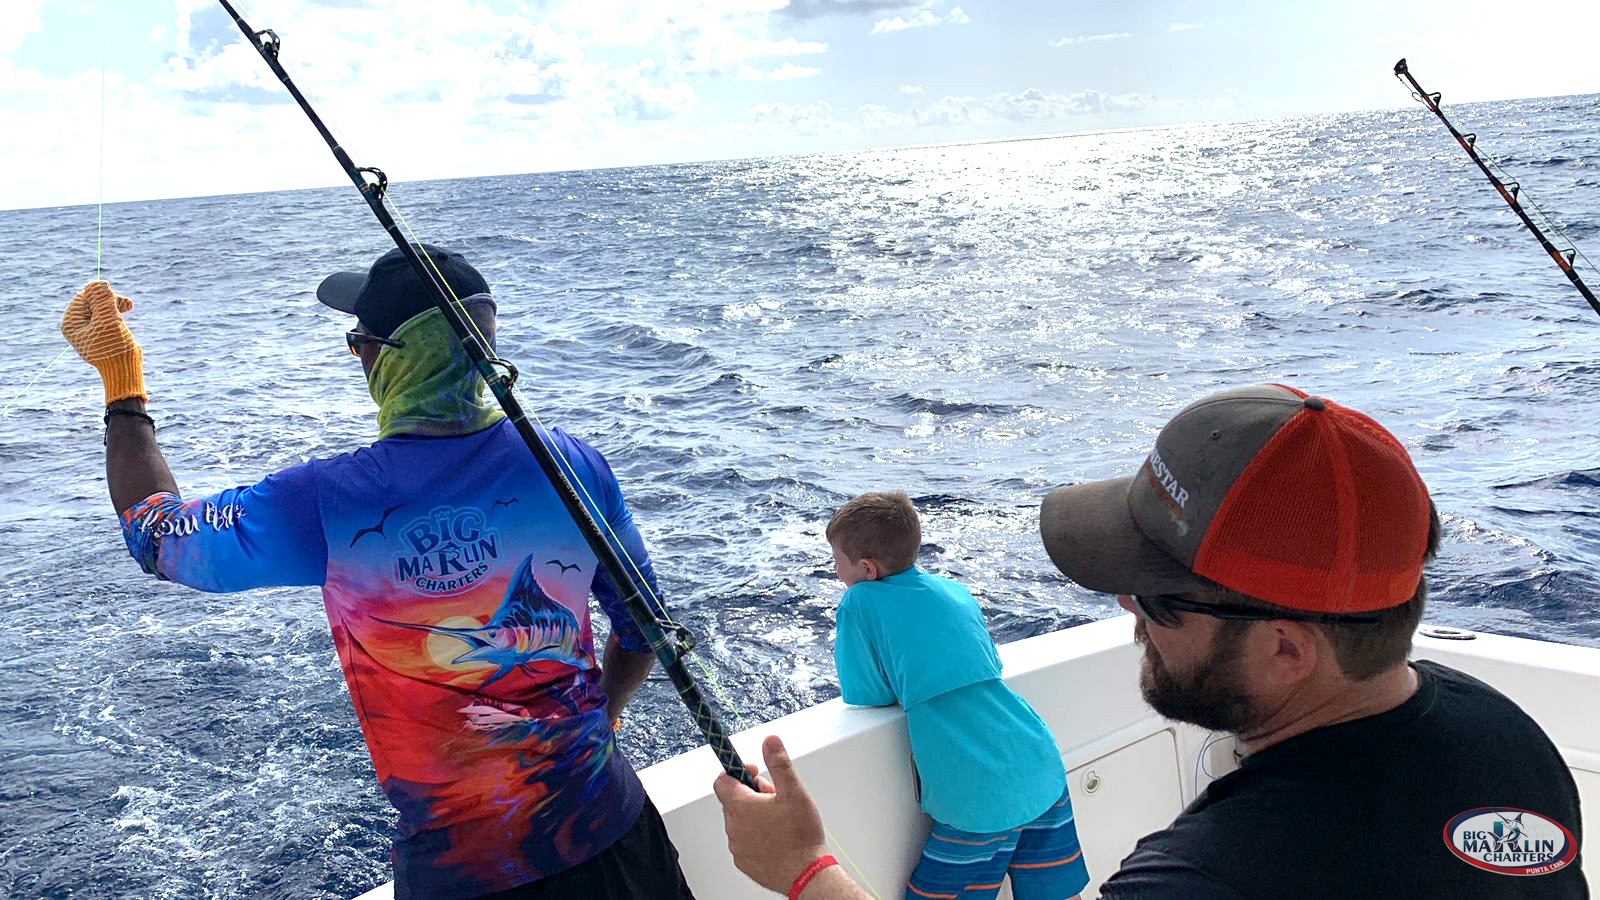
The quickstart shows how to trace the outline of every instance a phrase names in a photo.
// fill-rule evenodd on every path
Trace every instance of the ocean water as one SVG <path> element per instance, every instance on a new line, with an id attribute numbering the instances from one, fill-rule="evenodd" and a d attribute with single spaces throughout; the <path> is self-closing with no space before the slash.
<path id="1" fill-rule="evenodd" d="M 830 616 L 839 592 L 820 530 L 833 506 L 863 489 L 905 488 L 924 514 L 923 565 L 971 585 L 1001 642 L 1118 614 L 1113 601 L 1062 581 L 1037 544 L 1036 502 L 1053 485 L 1132 472 L 1161 423 L 1189 400 L 1228 385 L 1281 380 L 1372 413 L 1410 447 L 1445 519 L 1431 621 L 1600 647 L 1599 321 L 1430 115 L 1418 105 L 1401 110 L 904 150 L 402 184 L 394 195 L 420 236 L 461 250 L 480 266 L 501 300 L 501 351 L 521 367 L 523 403 L 608 453 L 652 547 L 675 613 L 698 632 L 732 726 L 753 725 L 834 696 Z M 70 353 L 21 396 L 0 427 L 0 895 L 21 897 L 344 898 L 386 880 L 390 811 L 375 785 L 314 589 L 206 595 L 144 577 L 124 553 L 104 489 L 98 379 Z M 341 335 L 348 322 L 316 304 L 312 290 L 328 271 L 362 268 L 389 244 L 349 187 L 110 205 L 104 261 L 111 281 L 132 298 L 162 445 L 186 494 L 207 492 L 372 440 L 373 409 Z M 1600 253 L 1600 94 L 1462 106 L 1452 110 L 1594 257 Z M 95 270 L 94 208 L 0 212 L 7 276 L 0 284 L 0 384 L 7 399 L 63 348 L 54 326 L 67 299 Z M 626 750 L 640 767 L 694 746 L 697 735 L 662 679 L 642 691 L 621 732 Z"/>

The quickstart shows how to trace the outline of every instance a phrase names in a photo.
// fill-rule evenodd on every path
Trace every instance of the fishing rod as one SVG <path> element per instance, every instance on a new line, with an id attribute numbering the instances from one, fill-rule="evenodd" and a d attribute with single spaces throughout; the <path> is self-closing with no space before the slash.
<path id="1" fill-rule="evenodd" d="M 755 785 L 722 724 L 684 664 L 685 656 L 694 649 L 694 638 L 687 628 L 667 618 L 663 620 L 645 600 L 640 580 L 634 578 L 598 526 L 554 456 L 530 422 L 512 390 L 519 372 L 513 364 L 495 354 L 469 328 L 469 324 L 452 303 L 441 275 L 437 278 L 409 240 L 405 239 L 385 203 L 387 175 L 375 167 L 357 166 L 306 100 L 278 59 L 282 41 L 272 29 L 253 30 L 227 0 L 218 0 L 304 112 L 419 278 L 430 288 L 436 307 L 441 311 L 479 373 L 518 432 L 617 589 L 625 594 L 624 602 L 724 770 L 753 789 Z"/>
<path id="2" fill-rule="evenodd" d="M 1426 92 L 1410 72 L 1406 59 L 1402 58 L 1394 66 L 1394 75 L 1410 87 L 1414 96 L 1436 115 L 1542 246 L 1595 311 L 1600 315 L 1600 300 L 1583 280 L 1574 266 L 1581 255 L 1574 245 L 1563 250 L 1557 247 L 1529 214 L 1521 201 L 1521 190 L 1519 182 L 1506 183 L 1493 172 L 1475 148 L 1476 134 L 1461 134 L 1447 118 L 1440 107 L 1441 92 Z M 1552 224 L 1550 229 L 1559 231 Z"/>

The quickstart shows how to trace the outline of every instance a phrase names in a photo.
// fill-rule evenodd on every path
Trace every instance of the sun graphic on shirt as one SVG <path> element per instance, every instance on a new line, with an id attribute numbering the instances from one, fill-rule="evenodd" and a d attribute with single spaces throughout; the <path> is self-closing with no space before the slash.
<path id="1" fill-rule="evenodd" d="M 444 634 L 430 633 L 425 640 L 424 650 L 430 660 L 438 667 L 449 670 L 467 671 L 494 666 L 482 661 L 466 661 L 459 664 L 452 662 L 472 648 L 460 638 Z M 450 616 L 434 624 L 439 627 L 456 628 L 480 628 L 484 624 L 478 619 L 466 616 Z"/>

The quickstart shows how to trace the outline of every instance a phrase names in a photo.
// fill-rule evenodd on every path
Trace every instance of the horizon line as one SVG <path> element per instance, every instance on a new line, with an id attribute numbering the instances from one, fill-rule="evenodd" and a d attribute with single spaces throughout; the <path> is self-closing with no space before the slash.
<path id="1" fill-rule="evenodd" d="M 1100 136 L 1165 130 L 1189 127 L 1392 111 L 1410 108 L 1404 104 L 1329 112 L 1297 113 L 1271 116 L 1207 119 L 1145 125 L 954 140 L 751 156 L 716 157 L 569 169 L 544 169 L 471 175 L 433 177 L 411 180 L 392 179 L 390 185 L 418 185 L 476 179 L 646 169 L 714 163 L 830 156 L 882 152 L 896 152 Z M 331 183 L 298 187 L 210 194 L 187 194 L 109 201 L 99 204 L 91 202 L 22 207 L 0 207 L 0 213 L 65 210 L 83 207 L 110 206 L 129 204 L 330 190 L 342 187 L 348 180 L 336 180 Z M 1600 96 L 1600 91 L 1571 94 L 1557 94 L 1461 102 L 1453 105 L 1457 107 L 1568 97 Z"/>

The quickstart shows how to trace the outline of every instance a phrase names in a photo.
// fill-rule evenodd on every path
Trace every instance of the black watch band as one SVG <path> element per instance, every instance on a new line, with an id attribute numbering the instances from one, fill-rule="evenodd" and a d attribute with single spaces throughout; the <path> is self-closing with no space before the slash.
<path id="1" fill-rule="evenodd" d="M 114 407 L 108 407 L 105 412 L 103 420 L 108 429 L 111 419 L 115 416 L 123 416 L 136 418 L 142 420 L 155 430 L 156 426 L 153 418 L 143 411 Z"/>

